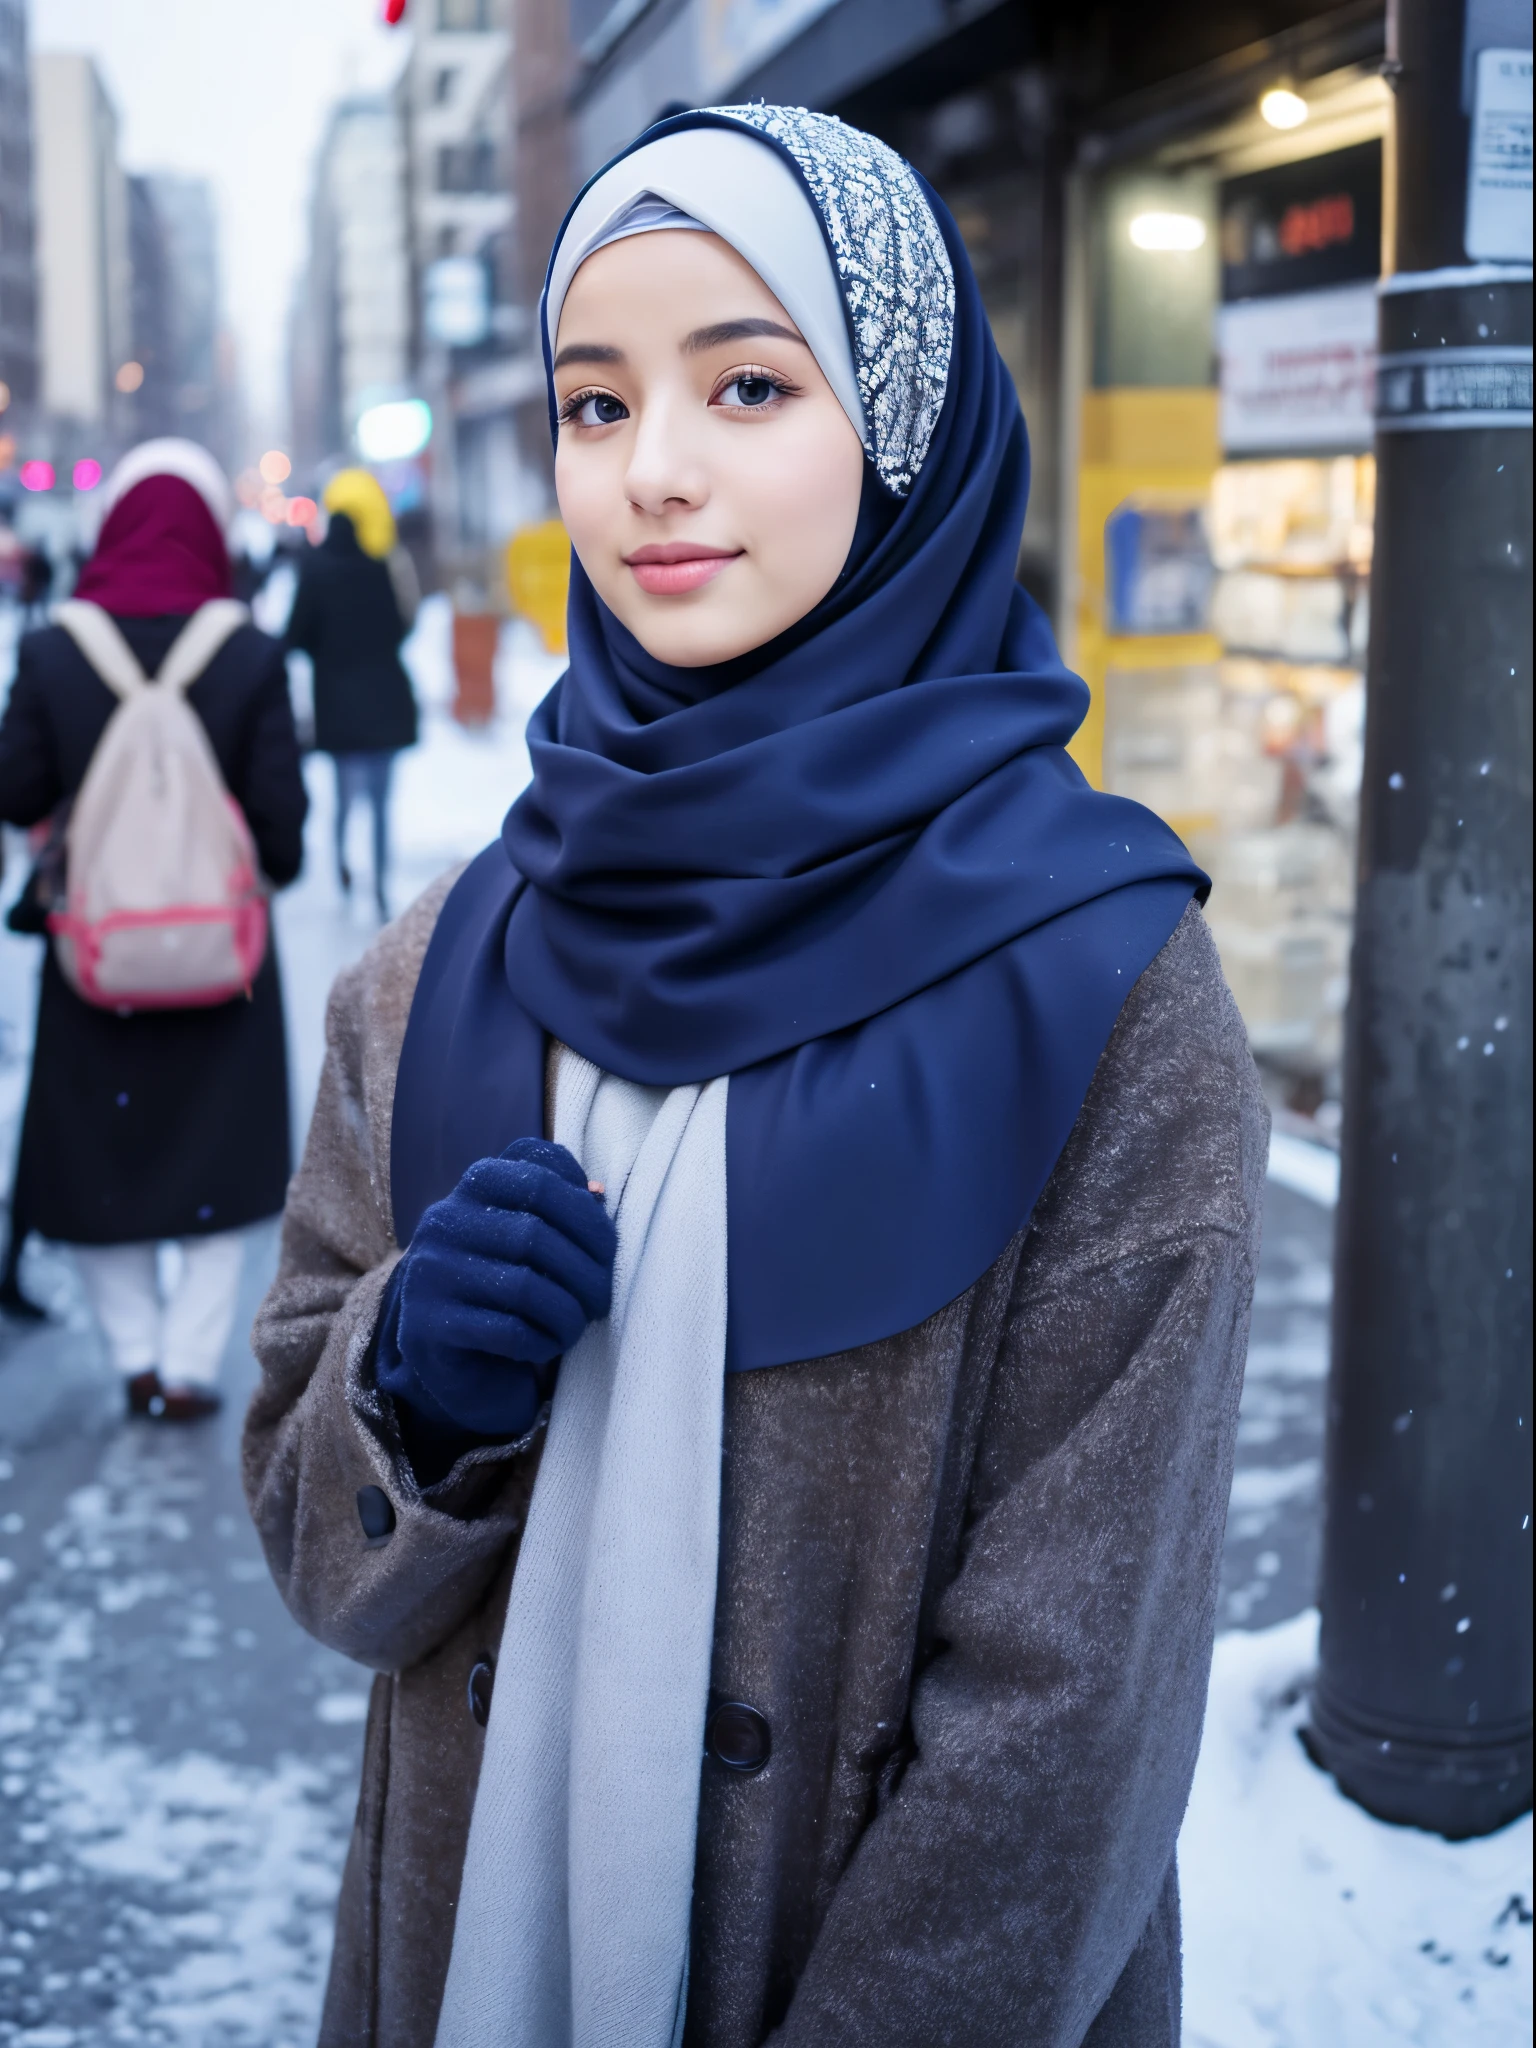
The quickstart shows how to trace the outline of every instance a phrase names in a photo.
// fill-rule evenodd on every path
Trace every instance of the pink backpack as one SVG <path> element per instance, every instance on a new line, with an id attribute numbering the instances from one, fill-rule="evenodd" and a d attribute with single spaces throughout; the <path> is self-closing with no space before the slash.
<path id="1" fill-rule="evenodd" d="M 184 694 L 249 613 L 229 599 L 206 603 L 188 620 L 151 683 L 110 614 L 90 602 L 71 600 L 53 614 L 97 673 L 121 700 L 96 746 L 67 826 L 66 906 L 47 918 L 60 969 L 71 986 L 90 1004 L 119 1011 L 212 1006 L 249 991 L 266 953 L 269 911 L 249 826 L 224 782 L 205 729 Z"/>

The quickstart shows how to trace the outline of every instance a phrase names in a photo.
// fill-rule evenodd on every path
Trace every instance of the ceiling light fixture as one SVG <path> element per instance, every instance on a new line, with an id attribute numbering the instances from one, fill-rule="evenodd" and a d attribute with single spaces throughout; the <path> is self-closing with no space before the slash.
<path id="1" fill-rule="evenodd" d="M 1262 95 L 1259 105 L 1260 113 L 1265 121 L 1275 129 L 1286 130 L 1297 128 L 1307 120 L 1309 111 L 1306 101 L 1293 91 L 1283 88 L 1273 88 Z"/>

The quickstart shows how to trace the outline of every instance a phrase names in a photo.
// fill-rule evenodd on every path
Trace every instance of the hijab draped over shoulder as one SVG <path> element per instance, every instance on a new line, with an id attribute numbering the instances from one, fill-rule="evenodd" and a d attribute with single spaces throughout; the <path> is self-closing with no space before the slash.
<path id="1" fill-rule="evenodd" d="M 1172 831 L 1139 805 L 1092 789 L 1065 750 L 1089 707 L 1086 686 L 1063 666 L 1047 618 L 1014 579 L 1030 479 L 1026 428 L 954 221 L 919 176 L 886 146 L 826 115 L 758 105 L 693 112 L 658 125 L 586 187 L 557 241 L 545 295 L 546 367 L 565 290 L 583 257 L 618 235 L 684 225 L 717 232 L 752 264 L 798 325 L 865 446 L 866 479 L 855 542 L 835 587 L 810 615 L 768 646 L 719 667 L 675 668 L 650 657 L 572 564 L 568 668 L 528 727 L 533 780 L 448 899 L 425 961 L 401 1061 L 393 1125 L 393 1197 L 399 1242 L 473 1160 L 543 1126 L 544 1043 L 550 1034 L 615 1076 L 661 1086 L 728 1075 L 729 1368 L 741 1370 L 840 1352 L 914 1326 L 976 1281 L 1027 1219 L 1064 1145 L 1127 994 L 1207 882 Z"/>

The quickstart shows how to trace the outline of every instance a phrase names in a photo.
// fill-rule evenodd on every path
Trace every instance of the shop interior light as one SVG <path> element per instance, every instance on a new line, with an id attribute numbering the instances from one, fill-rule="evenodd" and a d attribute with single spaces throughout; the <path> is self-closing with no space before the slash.
<path id="1" fill-rule="evenodd" d="M 1174 251 L 1189 252 L 1200 248 L 1205 244 L 1207 232 L 1205 223 L 1195 215 L 1166 211 L 1149 211 L 1134 216 L 1129 225 L 1130 240 L 1139 249 L 1162 252 Z"/>
<path id="2" fill-rule="evenodd" d="M 306 528 L 312 525 L 318 516 L 318 508 L 315 501 L 305 496 L 298 496 L 288 500 L 285 516 L 288 526 Z"/>
<path id="3" fill-rule="evenodd" d="M 114 380 L 117 391 L 126 395 L 130 395 L 140 390 L 144 382 L 145 372 L 142 364 L 134 360 L 124 361 L 117 371 Z"/>
<path id="4" fill-rule="evenodd" d="M 72 474 L 73 485 L 79 491 L 91 491 L 99 485 L 103 474 L 102 464 L 93 458 L 82 458 L 74 464 Z"/>
<path id="5" fill-rule="evenodd" d="M 52 464 L 39 458 L 23 462 L 19 471 L 19 479 L 24 489 L 30 492 L 47 492 L 53 489 L 55 481 L 55 472 Z"/>
<path id="6" fill-rule="evenodd" d="M 359 417 L 356 430 L 357 449 L 365 461 L 379 463 L 407 459 L 421 452 L 432 436 L 432 416 L 430 407 L 419 398 L 382 403 L 368 408 Z"/>
<path id="7" fill-rule="evenodd" d="M 1260 113 L 1268 124 L 1278 129 L 1287 130 L 1298 127 L 1307 121 L 1309 111 L 1306 101 L 1294 92 L 1283 88 L 1273 88 L 1262 95 L 1260 102 Z"/>
<path id="8" fill-rule="evenodd" d="M 281 485 L 291 475 L 292 465 L 290 459 L 282 451 L 273 449 L 263 454 L 258 465 L 260 475 L 267 484 L 274 486 Z"/>

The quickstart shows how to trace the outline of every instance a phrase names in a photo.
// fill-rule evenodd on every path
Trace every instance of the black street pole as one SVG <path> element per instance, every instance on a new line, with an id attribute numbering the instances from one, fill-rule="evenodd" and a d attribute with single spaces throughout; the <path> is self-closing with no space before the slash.
<path id="1" fill-rule="evenodd" d="M 1358 894 L 1349 1013 L 1328 1432 L 1320 1668 L 1308 1744 L 1349 1795 L 1378 1816 L 1460 1838 L 1490 1832 L 1529 1806 L 1532 1792 L 1531 1373 L 1532 294 L 1530 261 L 1477 263 L 1468 255 L 1468 159 L 1474 125 L 1465 105 L 1464 9 L 1448 0 L 1397 0 L 1388 47 L 1396 100 L 1394 261 L 1381 295 L 1377 507 Z"/>

